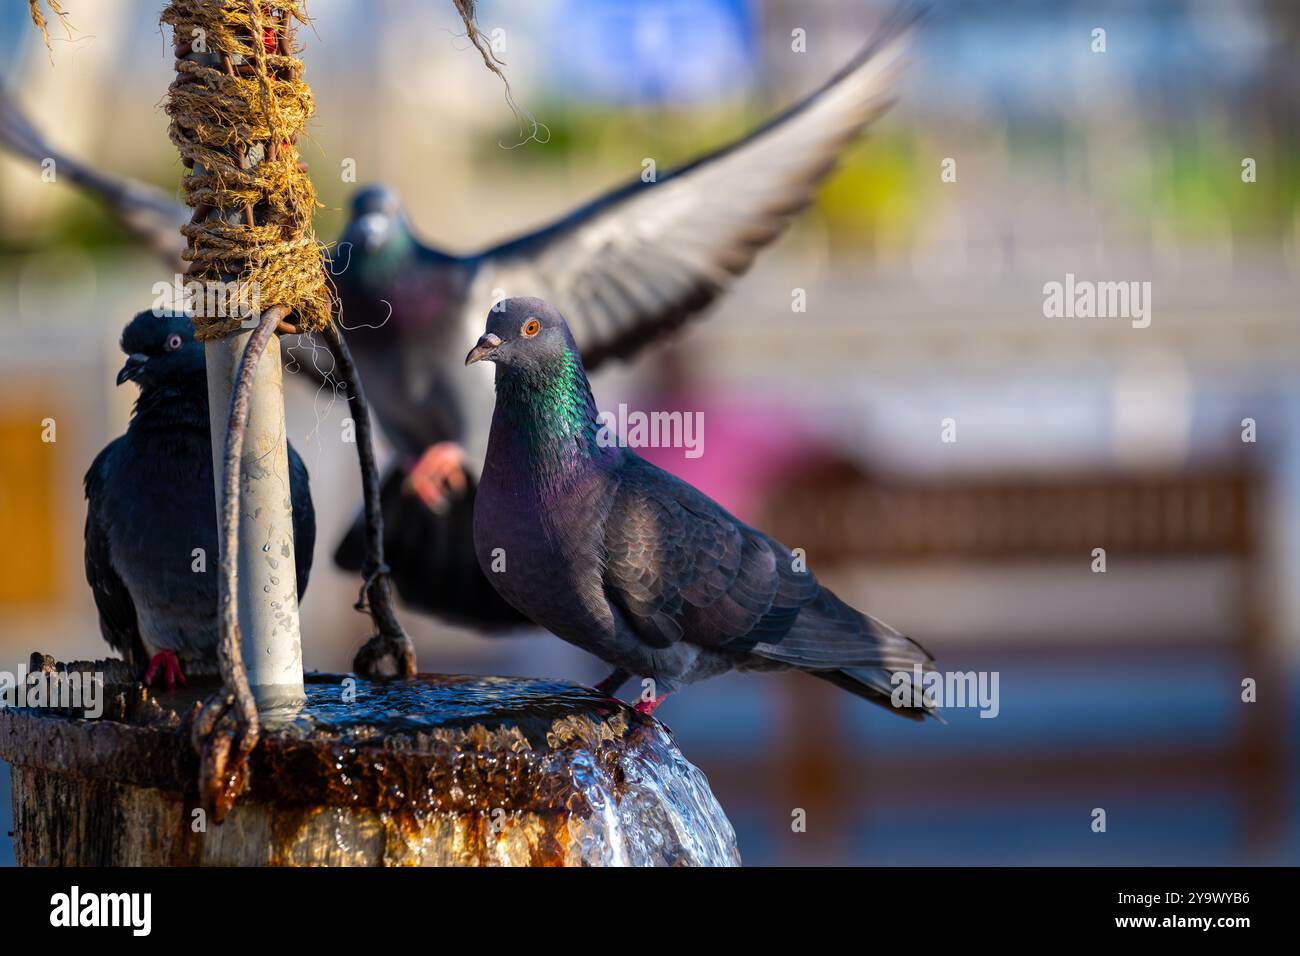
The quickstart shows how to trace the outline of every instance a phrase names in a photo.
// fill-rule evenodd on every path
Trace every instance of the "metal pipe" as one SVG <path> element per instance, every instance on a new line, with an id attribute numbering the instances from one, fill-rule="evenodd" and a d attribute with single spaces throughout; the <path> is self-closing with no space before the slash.
<path id="1" fill-rule="evenodd" d="M 248 415 L 239 462 L 236 579 L 235 595 L 241 655 L 250 688 L 260 710 L 272 706 L 296 706 L 304 700 L 303 675 L 280 346 L 278 338 L 272 334 L 256 364 L 248 397 Z M 224 515 L 225 452 L 232 394 L 240 363 L 256 322 L 245 322 L 251 328 L 205 342 L 211 442 L 214 468 L 214 489 L 218 516 Z M 179 58 L 195 59 L 233 72 L 236 65 L 229 56 L 197 52 L 186 45 L 176 51 Z M 252 216 L 250 207 L 207 209 L 207 215 L 238 223 Z M 240 148 L 239 157 L 244 168 L 254 167 L 265 158 L 265 149 L 259 144 L 246 151 Z M 227 552 L 227 541 L 221 536 L 222 558 Z M 203 165 L 195 163 L 194 174 L 202 175 Z M 232 274 L 224 278 L 235 282 L 240 276 Z"/>
<path id="2" fill-rule="evenodd" d="M 272 335 L 253 373 L 238 484 L 237 608 L 241 651 L 248 680 L 259 706 L 298 703 L 304 697 L 293 528 L 282 383 L 282 365 L 278 338 Z M 250 331 L 229 335 L 205 344 L 217 513 L 223 512 L 222 480 L 229 410 L 235 379 Z"/>

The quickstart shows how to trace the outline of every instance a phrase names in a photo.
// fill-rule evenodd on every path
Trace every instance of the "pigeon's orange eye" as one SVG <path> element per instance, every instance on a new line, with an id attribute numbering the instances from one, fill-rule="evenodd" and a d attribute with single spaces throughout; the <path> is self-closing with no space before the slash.
<path id="1" fill-rule="evenodd" d="M 524 323 L 521 329 L 522 335 L 526 337 L 533 337 L 540 331 L 541 327 L 540 322 L 535 318 L 529 318 Z"/>

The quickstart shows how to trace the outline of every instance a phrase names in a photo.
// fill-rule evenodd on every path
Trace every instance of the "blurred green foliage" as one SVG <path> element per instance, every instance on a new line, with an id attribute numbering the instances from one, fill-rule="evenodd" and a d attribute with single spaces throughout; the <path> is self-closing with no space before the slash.
<path id="1" fill-rule="evenodd" d="M 1205 128 L 1150 128 L 1139 131 L 1139 138 L 1097 155 L 1089 166 L 1087 131 L 1064 124 L 1039 123 L 1006 131 L 1006 167 L 988 187 L 1014 194 L 1018 183 L 1038 179 L 1087 192 L 1101 210 L 1143 226 L 1159 220 L 1178 237 L 1196 241 L 1225 235 L 1271 240 L 1293 229 L 1300 210 L 1300 155 L 1294 135 L 1263 131 L 1226 133 Z M 645 157 L 654 158 L 659 175 L 746 135 L 769 115 L 734 103 L 701 110 L 598 110 L 557 103 L 537 108 L 549 128 L 547 140 L 509 149 L 521 140 L 515 127 L 506 125 L 470 145 L 480 180 L 517 175 L 522 170 L 560 177 L 571 170 L 613 185 L 639 177 Z M 939 157 L 927 130 L 887 126 L 848 149 L 838 170 L 818 193 L 814 214 L 836 244 L 850 250 L 865 245 L 905 245 L 940 200 Z M 55 216 L 35 229 L 0 229 L 0 253 L 19 254 L 47 247 L 69 246 L 91 251 L 133 244 L 133 240 L 103 206 L 68 188 Z M 346 217 L 347 198 L 354 186 L 324 182 L 316 227 L 322 239 L 332 241 Z M 1256 183 L 1241 180 L 1243 151 L 1256 160 Z M 168 192 L 176 188 L 161 169 L 150 180 Z"/>
<path id="2" fill-rule="evenodd" d="M 72 247 L 90 251 L 118 248 L 124 245 L 136 245 L 135 241 L 117 219 L 107 211 L 103 205 L 73 190 L 65 190 L 69 197 L 68 202 L 60 204 L 58 213 L 45 222 L 36 230 L 22 231 L 11 229 L 0 229 L 0 255 L 22 254 L 45 248 Z"/>
<path id="3" fill-rule="evenodd" d="M 1238 144 L 1251 141 L 1238 138 L 1211 138 L 1192 130 L 1159 141 L 1159 148 L 1152 149 L 1152 188 L 1148 199 L 1154 210 L 1174 223 L 1177 234 L 1195 238 L 1222 232 L 1226 225 L 1237 236 L 1272 237 L 1290 229 L 1300 205 L 1300 156 L 1292 139 L 1257 138 L 1247 147 Z M 1248 156 L 1256 161 L 1255 183 L 1242 182 L 1242 161 Z"/>

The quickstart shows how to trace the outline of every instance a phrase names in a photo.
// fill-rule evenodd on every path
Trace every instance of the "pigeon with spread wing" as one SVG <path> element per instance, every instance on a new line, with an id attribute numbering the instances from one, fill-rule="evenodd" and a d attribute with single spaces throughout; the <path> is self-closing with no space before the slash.
<path id="1" fill-rule="evenodd" d="M 593 371 L 612 358 L 626 358 L 705 311 L 809 203 L 845 148 L 889 105 L 911 21 L 903 18 L 881 32 L 856 57 L 813 94 L 738 142 L 647 182 L 637 178 L 541 229 L 465 258 L 433 249 L 414 236 L 395 192 L 380 186 L 360 191 L 340 244 L 338 286 L 353 349 L 385 432 L 396 448 L 400 461 L 384 480 L 385 552 L 400 594 L 414 607 L 484 628 L 519 622 L 472 564 L 469 540 L 473 503 L 493 402 L 487 375 L 456 375 L 456 344 L 472 341 L 483 311 L 506 295 L 522 292 L 544 298 L 566 314 L 585 367 Z M 360 518 L 334 556 L 342 567 L 361 568 L 363 528 Z"/>

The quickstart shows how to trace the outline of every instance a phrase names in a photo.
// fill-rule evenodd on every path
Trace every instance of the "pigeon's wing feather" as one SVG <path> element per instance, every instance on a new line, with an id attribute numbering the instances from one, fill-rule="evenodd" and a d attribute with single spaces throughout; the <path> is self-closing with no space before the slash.
<path id="1" fill-rule="evenodd" d="M 190 218 L 190 210 L 158 189 L 133 179 L 102 173 L 90 165 L 53 149 L 5 90 L 0 81 L 0 144 L 17 155 L 38 164 L 52 158 L 59 177 L 78 186 L 103 201 L 129 232 L 179 273 L 187 266 L 181 256 L 186 244 L 178 229 Z"/>
<path id="2" fill-rule="evenodd" d="M 698 644 L 747 651 L 760 641 L 778 641 L 796 620 L 800 608 L 816 598 L 820 588 L 813 574 L 798 571 L 782 546 L 734 518 L 700 491 L 632 454 L 619 474 L 619 485 L 605 528 L 605 591 L 632 623 L 640 638 L 660 647 L 684 638 Z"/>
<path id="3" fill-rule="evenodd" d="M 823 587 L 786 546 L 740 521 L 695 488 L 638 457 L 629 455 L 605 528 L 605 589 L 647 643 L 663 647 L 681 638 L 805 669 L 864 668 L 908 668 L 930 656 L 909 638 L 889 626 L 850 607 Z"/>
<path id="4" fill-rule="evenodd" d="M 306 590 L 311 569 L 316 535 L 316 520 L 310 489 L 309 477 L 305 464 L 296 449 L 290 443 L 287 448 L 294 537 L 295 568 L 298 597 L 300 601 Z"/>
<path id="5" fill-rule="evenodd" d="M 98 506 L 109 460 L 120 438 L 106 447 L 95 459 L 85 477 L 84 484 L 88 505 L 84 536 L 85 540 L 84 559 L 86 579 L 91 588 L 98 612 L 101 632 L 106 641 L 130 664 L 142 666 L 147 656 L 138 628 L 135 606 L 127 587 L 114 569 L 107 535 L 98 518 Z"/>
<path id="6" fill-rule="evenodd" d="M 889 105 L 889 94 L 903 57 L 904 39 L 913 20 L 905 17 L 881 32 L 860 54 L 821 89 L 746 138 L 649 183 L 637 179 L 543 229 L 482 253 L 466 305 L 476 322 L 501 293 L 545 297 L 566 316 L 589 372 L 607 358 L 629 356 L 646 342 L 678 326 L 709 304 L 749 267 L 759 250 L 779 236 L 792 217 L 810 204 L 819 183 L 831 172 L 842 150 Z"/>

